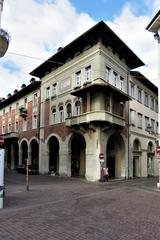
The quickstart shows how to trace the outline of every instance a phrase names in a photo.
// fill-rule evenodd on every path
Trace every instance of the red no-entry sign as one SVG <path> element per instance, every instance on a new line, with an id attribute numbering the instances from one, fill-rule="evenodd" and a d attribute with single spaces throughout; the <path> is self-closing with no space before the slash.
<path id="1" fill-rule="evenodd" d="M 104 160 L 104 155 L 105 154 L 101 153 L 100 152 L 99 157 L 100 162 L 103 162 Z"/>

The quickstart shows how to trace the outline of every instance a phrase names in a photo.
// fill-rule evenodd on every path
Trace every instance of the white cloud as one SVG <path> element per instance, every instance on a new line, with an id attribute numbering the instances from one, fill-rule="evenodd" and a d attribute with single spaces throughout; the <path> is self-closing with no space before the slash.
<path id="1" fill-rule="evenodd" d="M 120 15 L 115 17 L 113 22 L 107 22 L 107 23 L 112 29 L 135 53 L 146 65 L 143 67 L 136 69 L 141 72 L 149 79 L 155 84 L 158 85 L 157 78 L 157 47 L 152 33 L 148 32 L 146 29 L 147 26 L 151 20 L 152 19 L 147 16 L 138 16 L 134 14 L 132 10 L 132 6 L 129 5 L 131 4 L 126 4 L 128 5 L 125 5 Z M 154 2 L 151 3 L 156 3 L 156 1 Z M 150 7 L 152 6 L 151 4 Z"/>
<path id="2" fill-rule="evenodd" d="M 4 2 L 4 7 L 2 17 L 2 27 L 8 30 L 11 36 L 11 40 L 8 51 L 4 57 L 0 59 L 0 68 L 1 72 L 0 79 L 1 85 L 0 92 L 0 96 L 6 96 L 9 92 L 13 92 L 17 85 L 21 85 L 23 82 L 28 83 L 28 81 L 31 77 L 29 74 L 32 70 L 49 57 L 54 54 L 58 47 L 62 46 L 63 47 L 75 38 L 95 24 L 92 18 L 88 15 L 84 13 L 77 13 L 75 9 L 68 0 L 57 0 L 52 3 L 52 1 L 45 1 L 41 4 L 33 0 L 22 1 L 22 0 L 9 0 Z M 11 73 L 9 69 L 5 68 L 3 64 L 10 59 L 21 69 L 19 72 Z M 44 59 L 43 61 L 39 61 L 35 59 L 18 56 L 16 54 L 31 56 Z M 6 80 L 8 84 L 6 85 Z"/>

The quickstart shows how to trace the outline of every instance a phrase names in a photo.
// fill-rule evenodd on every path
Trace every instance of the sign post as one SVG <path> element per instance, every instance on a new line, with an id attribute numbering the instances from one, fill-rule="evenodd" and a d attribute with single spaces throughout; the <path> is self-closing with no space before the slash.
<path id="1" fill-rule="evenodd" d="M 26 159 L 26 191 L 29 191 L 29 182 L 28 169 L 28 159 Z"/>
<path id="2" fill-rule="evenodd" d="M 4 190 L 4 149 L 0 149 L 0 209 L 3 208 L 3 204 Z"/>
<path id="3" fill-rule="evenodd" d="M 102 153 L 99 154 L 100 170 L 100 181 L 103 181 L 102 170 L 102 164 L 104 161 L 104 154 Z"/>
<path id="4" fill-rule="evenodd" d="M 160 189 L 160 146 L 157 146 L 157 159 L 159 167 L 159 182 L 157 184 L 157 188 Z"/>

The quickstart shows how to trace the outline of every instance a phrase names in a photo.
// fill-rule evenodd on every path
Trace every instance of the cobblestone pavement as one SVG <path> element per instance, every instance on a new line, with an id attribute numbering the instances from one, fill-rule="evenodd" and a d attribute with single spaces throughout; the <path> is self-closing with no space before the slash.
<path id="1" fill-rule="evenodd" d="M 0 240 L 75 240 L 160 240 L 160 193 L 156 188 L 157 178 L 150 178 L 121 181 L 111 181 L 107 183 L 90 183 L 80 179 L 66 178 L 46 176 L 29 176 L 30 187 L 30 191 L 26 192 L 25 181 L 25 176 L 11 172 L 7 172 L 5 176 L 6 196 L 4 200 L 4 208 L 0 210 L 0 222 L 1 226 L 0 235 Z"/>

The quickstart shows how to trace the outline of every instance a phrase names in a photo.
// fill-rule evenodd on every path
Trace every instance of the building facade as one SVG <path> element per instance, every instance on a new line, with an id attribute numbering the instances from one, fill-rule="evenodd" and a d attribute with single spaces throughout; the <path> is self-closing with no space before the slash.
<path id="1" fill-rule="evenodd" d="M 130 71 L 129 91 L 129 95 L 132 97 L 132 101 L 129 101 L 129 140 L 130 158 L 129 156 L 130 161 L 130 165 L 131 177 L 136 177 L 151 176 L 158 175 L 158 164 L 156 156 L 156 150 L 158 135 L 158 130 L 159 126 L 158 121 L 158 88 L 154 85 L 140 73 L 137 71 Z"/>
<path id="2" fill-rule="evenodd" d="M 24 162 L 24 159 L 28 158 L 30 163 L 38 165 L 39 173 L 46 174 L 51 172 L 58 175 L 73 176 L 79 176 L 84 177 L 88 180 L 93 181 L 100 179 L 100 171 L 101 165 L 99 155 L 103 152 L 104 158 L 103 165 L 109 166 L 110 177 L 119 178 L 140 177 L 157 174 L 156 169 L 157 169 L 155 157 L 157 120 L 158 90 L 151 82 L 138 72 L 130 72 L 135 68 L 142 66 L 143 62 L 118 38 L 104 22 L 101 22 L 96 25 L 64 48 L 59 48 L 55 55 L 31 72 L 31 75 L 40 78 L 41 82 L 33 92 L 31 89 L 25 94 L 20 95 L 19 100 L 11 95 L 10 102 L 4 101 L 0 104 L 1 113 L 1 130 L 7 144 L 6 132 L 2 132 L 5 125 L 9 127 L 9 122 L 7 116 L 4 124 L 3 111 L 5 110 L 5 117 L 10 109 L 11 101 L 15 109 L 17 101 L 24 102 L 26 95 L 30 100 L 27 108 L 32 105 L 31 110 L 27 110 L 27 128 L 22 132 L 20 128 L 16 138 L 19 149 L 19 163 Z M 39 101 L 38 100 L 37 124 L 35 129 L 33 129 L 34 117 L 33 104 L 35 92 Z M 150 105 L 146 106 L 145 104 L 147 93 Z M 142 90 L 143 100 L 140 101 L 140 92 L 138 88 Z M 21 121 L 25 121 L 25 116 L 23 116 Z M 9 152 L 5 143 L 7 155 Z"/>
<path id="3" fill-rule="evenodd" d="M 39 127 L 40 93 L 40 82 L 32 78 L 30 84 L 27 86 L 22 83 L 21 90 L 14 90 L 14 94 L 8 94 L 7 99 L 1 99 L 0 106 L 0 133 L 3 137 L 5 142 L 5 166 L 12 169 L 16 169 L 19 164 L 26 164 L 26 159 L 28 159 L 30 164 L 32 164 L 38 167 L 39 163 L 39 143 L 38 139 L 39 133 Z"/>

